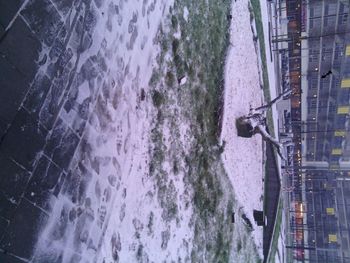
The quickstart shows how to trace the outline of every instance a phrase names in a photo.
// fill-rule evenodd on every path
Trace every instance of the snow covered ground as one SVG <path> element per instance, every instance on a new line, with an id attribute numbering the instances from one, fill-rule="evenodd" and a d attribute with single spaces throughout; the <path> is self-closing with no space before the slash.
<path id="1" fill-rule="evenodd" d="M 221 140 L 226 142 L 225 149 L 222 157 L 224 165 L 233 186 L 236 197 L 239 203 L 251 221 L 254 222 L 253 217 L 253 209 L 262 210 L 263 204 L 263 142 L 260 135 L 256 135 L 252 138 L 246 138 L 238 137 L 235 125 L 235 120 L 239 117 L 248 113 L 250 108 L 261 106 L 263 99 L 263 93 L 260 85 L 257 52 L 255 48 L 251 26 L 250 15 L 248 8 L 248 1 L 241 0 L 233 3 L 232 16 L 230 46 L 226 64 L 225 77 L 225 102 Z M 260 253 L 262 254 L 262 237 L 263 229 L 255 227 L 253 234 L 256 243 Z"/>
<path id="2" fill-rule="evenodd" d="M 72 91 L 67 95 L 74 97 L 79 104 L 71 106 L 76 108 L 85 105 L 88 124 L 81 132 L 83 138 L 69 168 L 68 178 L 57 197 L 52 199 L 52 210 L 47 224 L 43 224 L 32 262 L 151 262 L 170 261 L 189 262 L 193 261 L 210 262 L 227 261 L 230 255 L 233 262 L 256 262 L 257 256 L 250 232 L 238 217 L 244 212 L 253 223 L 252 209 L 262 209 L 263 165 L 262 141 L 259 135 L 251 139 L 238 138 L 234 119 L 249 112 L 249 106 L 256 107 L 262 103 L 257 55 L 254 45 L 247 0 L 232 2 L 230 50 L 226 59 L 225 80 L 225 102 L 221 140 L 226 140 L 226 146 L 220 160 L 220 146 L 209 140 L 215 125 L 211 119 L 213 114 L 205 108 L 215 104 L 212 94 L 217 94 L 221 61 L 219 57 L 225 44 L 227 5 L 202 0 L 198 7 L 188 0 L 178 1 L 175 9 L 170 8 L 174 2 L 161 0 L 137 2 L 133 1 L 108 1 L 96 0 L 91 2 L 88 15 L 84 18 L 90 26 L 85 48 L 79 55 Z M 75 120 L 74 112 L 63 107 L 60 113 L 63 124 L 75 131 L 79 124 Z M 262 247 L 262 229 L 254 226 L 253 236 L 261 257 Z M 219 26 L 210 28 L 204 17 L 213 9 Z M 216 72 L 208 72 L 207 59 L 212 59 Z M 235 192 L 235 198 L 222 166 L 221 159 Z M 237 211 L 236 224 L 231 223 L 231 211 Z M 208 38 L 219 29 L 223 31 L 215 38 Z M 76 37 L 68 46 L 77 49 Z"/>
<path id="3" fill-rule="evenodd" d="M 91 7 L 98 16 L 92 37 L 93 42 L 88 52 L 83 54 L 77 71 L 82 71 L 84 63 L 94 54 L 100 55 L 105 62 L 106 73 L 104 77 L 105 83 L 96 83 L 100 87 L 94 96 L 99 96 L 89 119 L 89 126 L 84 130 L 85 144 L 81 146 L 81 151 L 75 154 L 74 166 L 84 182 L 83 197 L 76 203 L 72 202 L 71 194 L 77 186 L 67 185 L 54 204 L 52 213 L 49 221 L 42 231 L 35 255 L 36 260 L 55 260 L 59 258 L 64 262 L 112 262 L 120 260 L 124 262 L 135 262 L 135 257 L 139 262 L 157 261 L 161 258 L 171 260 L 188 257 L 191 250 L 192 231 L 189 226 L 191 208 L 178 207 L 181 212 L 181 223 L 174 221 L 168 222 L 162 219 L 162 209 L 157 201 L 157 193 L 154 181 L 149 175 L 150 153 L 149 135 L 153 116 L 152 112 L 153 104 L 149 94 L 148 84 L 159 49 L 154 42 L 161 21 L 167 14 L 171 1 L 145 1 L 141 4 L 137 4 L 132 1 L 120 1 L 120 5 L 114 5 L 112 1 L 102 1 L 101 6 Z M 93 92 L 90 81 L 85 79 L 77 90 L 77 95 L 83 102 Z M 176 184 L 176 188 L 183 189 L 180 179 Z M 65 120 L 69 123 L 71 117 L 67 114 Z M 180 199 L 180 194 L 172 197 Z"/>

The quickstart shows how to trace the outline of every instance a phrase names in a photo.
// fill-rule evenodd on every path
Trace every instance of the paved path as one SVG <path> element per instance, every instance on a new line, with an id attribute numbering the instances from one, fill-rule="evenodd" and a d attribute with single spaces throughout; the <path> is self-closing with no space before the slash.
<path id="1" fill-rule="evenodd" d="M 145 131 L 148 97 L 140 100 L 142 88 L 146 88 L 152 72 L 152 63 L 155 57 L 153 40 L 157 33 L 160 20 L 168 9 L 169 1 L 144 1 L 137 4 L 131 1 L 83 0 L 19 0 L 0 2 L 0 168 L 0 262 L 12 263 L 17 262 L 88 262 L 97 260 L 111 215 L 117 215 L 118 224 L 139 227 L 140 223 L 127 215 L 136 215 L 131 210 L 144 205 L 148 200 L 144 195 L 152 186 L 145 187 L 139 192 L 136 186 L 146 177 L 148 149 Z M 128 254 L 126 247 L 121 253 L 120 242 L 121 233 L 110 231 L 106 245 L 106 257 L 111 260 L 123 253 Z M 136 179 L 132 180 L 134 173 L 141 173 Z M 149 212 L 141 216 L 148 220 Z M 126 227 L 119 227 L 125 231 L 131 231 Z M 134 205 L 126 206 L 125 200 Z M 135 243 L 133 250 L 137 249 L 139 244 Z"/>

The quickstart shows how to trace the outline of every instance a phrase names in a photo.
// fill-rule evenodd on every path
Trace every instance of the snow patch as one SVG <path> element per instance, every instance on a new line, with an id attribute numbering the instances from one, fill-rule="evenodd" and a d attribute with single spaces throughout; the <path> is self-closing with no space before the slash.
<path id="1" fill-rule="evenodd" d="M 248 114 L 250 107 L 256 107 L 260 106 L 263 99 L 263 95 L 260 86 L 258 60 L 254 45 L 253 36 L 251 29 L 250 16 L 248 8 L 248 0 L 242 0 L 233 3 L 232 12 L 232 17 L 230 31 L 230 46 L 226 62 L 225 71 L 225 83 L 224 108 L 221 141 L 226 143 L 222 157 L 223 162 L 228 175 L 234 188 L 236 197 L 243 210 L 251 222 L 254 223 L 253 214 L 253 209 L 262 210 L 263 206 L 263 142 L 260 135 L 256 135 L 251 138 L 246 138 L 238 137 L 235 122 L 238 117 Z M 263 229 L 254 224 L 253 236 L 261 257 L 262 255 L 263 233 Z"/>
<path id="2" fill-rule="evenodd" d="M 183 16 L 186 22 L 188 22 L 188 18 L 189 12 L 187 7 L 185 6 L 183 10 Z"/>

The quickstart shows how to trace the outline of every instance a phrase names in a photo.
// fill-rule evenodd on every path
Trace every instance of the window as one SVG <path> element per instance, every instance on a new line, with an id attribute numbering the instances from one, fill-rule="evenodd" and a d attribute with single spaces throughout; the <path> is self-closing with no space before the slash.
<path id="1" fill-rule="evenodd" d="M 338 89 L 340 87 L 340 83 L 341 83 L 339 78 L 338 78 L 335 76 L 333 76 L 332 81 L 332 89 Z"/>
<path id="2" fill-rule="evenodd" d="M 319 160 L 322 160 L 323 152 L 323 146 L 324 146 L 323 142 L 318 142 L 317 144 L 317 148 L 316 152 L 317 150 L 317 154 L 316 158 Z"/>
<path id="3" fill-rule="evenodd" d="M 320 99 L 319 102 L 319 107 L 323 107 L 321 108 L 326 107 L 327 107 L 328 103 L 328 98 L 327 97 L 324 99 Z"/>
<path id="4" fill-rule="evenodd" d="M 309 108 L 314 108 L 315 109 L 317 105 L 317 99 L 312 98 L 311 100 L 310 98 L 309 104 Z"/>
<path id="5" fill-rule="evenodd" d="M 341 59 L 342 55 L 343 57 L 344 44 L 342 43 L 335 43 L 335 49 L 334 56 L 334 60 L 338 60 Z"/>
<path id="6" fill-rule="evenodd" d="M 332 47 L 328 47 L 325 45 L 323 45 L 322 50 L 322 61 L 329 60 L 331 58 L 333 49 Z"/>
<path id="7" fill-rule="evenodd" d="M 331 15 L 331 16 L 324 17 L 324 27 L 334 27 L 335 25 L 336 20 L 336 16 L 335 15 Z"/>
<path id="8" fill-rule="evenodd" d="M 327 27 L 328 25 L 328 17 L 325 17 L 324 20 L 324 27 Z"/>
<path id="9" fill-rule="evenodd" d="M 344 4 L 340 2 L 339 4 L 339 8 L 338 23 L 340 25 L 346 24 L 347 18 L 348 20 L 349 7 L 344 5 Z"/>
<path id="10" fill-rule="evenodd" d="M 346 24 L 348 17 L 348 13 L 342 13 L 344 14 L 339 14 L 338 19 L 338 24 L 341 25 Z"/>
<path id="11" fill-rule="evenodd" d="M 315 17 L 313 18 L 321 17 L 322 13 L 322 4 L 320 1 L 319 5 L 316 6 L 315 4 L 312 8 L 312 16 L 311 13 L 311 8 L 310 11 L 310 17 Z"/>
<path id="12" fill-rule="evenodd" d="M 331 105 L 331 103 L 329 107 L 329 112 L 330 114 L 334 114 L 336 112 L 336 108 L 335 105 Z"/>
<path id="13" fill-rule="evenodd" d="M 337 12 L 337 3 L 329 3 L 331 4 L 326 4 L 325 9 L 325 16 L 328 15 L 328 16 L 331 15 L 335 15 Z"/>
<path id="14" fill-rule="evenodd" d="M 342 237 L 342 248 L 344 249 L 348 249 L 348 241 L 346 237 Z"/>
<path id="15" fill-rule="evenodd" d="M 314 156 L 313 150 L 315 143 L 315 138 L 311 138 L 309 139 L 308 137 L 307 142 L 307 148 L 310 150 L 309 155 L 310 153 L 310 158 L 313 158 Z"/>
<path id="16" fill-rule="evenodd" d="M 341 105 L 348 105 L 349 103 L 350 95 L 349 97 L 350 93 L 349 95 L 349 90 L 345 89 L 342 89 L 339 91 L 340 93 L 338 100 L 338 103 Z"/>
<path id="17" fill-rule="evenodd" d="M 317 91 L 317 82 L 310 82 L 310 83 L 309 87 L 310 91 L 315 91 L 313 92 Z"/>
<path id="18" fill-rule="evenodd" d="M 341 148 L 342 141 L 342 137 L 335 137 L 333 143 L 333 148 Z"/>
<path id="19" fill-rule="evenodd" d="M 314 17 L 314 9 L 312 6 L 310 9 L 310 18 Z"/>
<path id="20" fill-rule="evenodd" d="M 339 3 L 339 14 L 343 13 L 345 8 L 344 4 L 343 3 Z"/>
<path id="21" fill-rule="evenodd" d="M 318 61 L 318 55 L 314 56 L 316 55 L 311 55 L 310 53 L 309 58 L 309 62 L 311 63 L 315 62 L 313 63 L 317 63 Z"/>
<path id="22" fill-rule="evenodd" d="M 315 17 L 317 18 L 310 18 L 309 21 L 309 28 L 311 29 L 316 28 L 321 29 L 320 24 L 321 26 L 321 18 L 319 17 Z"/>
<path id="23" fill-rule="evenodd" d="M 346 117 L 342 115 L 338 115 L 337 118 L 336 122 L 335 123 L 335 129 L 345 129 L 345 127 Z"/>
<path id="24" fill-rule="evenodd" d="M 310 115 L 315 117 L 316 115 L 316 108 L 313 108 L 312 107 L 308 108 L 308 110 Z"/>
<path id="25" fill-rule="evenodd" d="M 318 62 L 319 56 L 319 48 L 317 47 L 313 48 L 312 47 L 309 51 L 309 62 Z"/>
<path id="26" fill-rule="evenodd" d="M 320 89 L 327 89 L 328 91 L 329 85 L 329 78 L 324 78 L 326 79 L 322 79 L 320 82 Z"/>
<path id="27" fill-rule="evenodd" d="M 324 15 L 327 16 L 329 12 L 329 4 L 326 4 L 325 7 L 324 11 Z"/>
<path id="28" fill-rule="evenodd" d="M 317 90 L 318 82 L 318 76 L 315 74 L 313 74 L 310 80 L 310 89 L 313 90 Z"/>

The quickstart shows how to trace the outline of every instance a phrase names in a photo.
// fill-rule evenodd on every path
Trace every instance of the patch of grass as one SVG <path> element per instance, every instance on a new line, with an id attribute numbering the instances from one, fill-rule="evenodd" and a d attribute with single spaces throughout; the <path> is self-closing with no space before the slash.
<path id="1" fill-rule="evenodd" d="M 160 80 L 161 74 L 157 71 L 154 70 L 152 73 L 152 74 L 151 78 L 149 82 L 149 86 L 154 87 L 157 85 Z"/>
<path id="2" fill-rule="evenodd" d="M 159 108 L 164 101 L 164 97 L 162 93 L 156 90 L 155 89 L 152 93 L 152 100 L 155 107 Z"/>
<path id="3" fill-rule="evenodd" d="M 176 29 L 178 25 L 178 21 L 176 16 L 174 15 L 171 16 L 171 22 L 172 26 L 176 31 Z"/>
<path id="4" fill-rule="evenodd" d="M 242 243 L 240 239 L 237 244 L 237 248 L 236 249 L 238 253 L 239 253 L 242 248 Z"/>
<path id="5" fill-rule="evenodd" d="M 173 86 L 175 83 L 175 78 L 174 74 L 170 71 L 168 71 L 166 75 L 165 80 L 167 86 Z"/>
<path id="6" fill-rule="evenodd" d="M 152 211 L 149 216 L 147 227 L 148 229 L 148 233 L 150 236 L 153 232 L 154 217 L 154 213 Z"/>
<path id="7" fill-rule="evenodd" d="M 275 261 L 275 257 L 278 247 L 278 241 L 281 230 L 282 216 L 282 201 L 280 198 L 279 202 L 275 225 L 273 238 L 272 239 L 271 249 L 269 257 L 269 261 L 270 263 L 274 263 Z"/>
<path id="8" fill-rule="evenodd" d="M 136 255 L 136 258 L 138 262 L 142 262 L 143 249 L 143 245 L 141 244 L 139 244 Z"/>
<path id="9" fill-rule="evenodd" d="M 156 40 L 162 49 L 157 59 L 158 67 L 152 75 L 152 100 L 157 109 L 157 115 L 152 132 L 151 138 L 153 145 L 151 167 L 151 174 L 156 179 L 158 200 L 163 210 L 163 216 L 170 220 L 177 219 L 176 193 L 169 182 L 180 171 L 184 172 L 184 183 L 190 195 L 194 211 L 193 217 L 191 221 L 194 228 L 194 239 L 191 254 L 192 262 L 230 262 L 230 251 L 232 247 L 233 227 L 231 220 L 231 216 L 233 209 L 233 198 L 232 189 L 220 159 L 223 148 L 218 146 L 218 137 L 220 133 L 220 120 L 223 90 L 224 86 L 224 68 L 227 48 L 229 43 L 229 21 L 227 17 L 230 12 L 231 1 L 227 0 L 220 1 L 208 0 L 175 0 L 174 6 L 171 8 L 167 26 L 160 27 Z M 191 126 L 188 140 L 191 145 L 185 152 L 182 147 L 182 142 L 178 142 L 178 134 L 183 121 Z M 165 147 L 162 134 L 165 123 L 171 134 L 169 140 L 173 140 L 170 148 Z M 163 166 L 166 159 L 168 165 L 174 173 L 168 175 Z M 179 86 L 176 80 L 187 76 L 186 84 Z M 188 22 L 184 20 L 183 13 L 185 5 L 189 12 Z M 177 111 L 181 118 L 174 114 L 174 105 L 178 107 Z M 241 251 L 247 244 L 241 243 Z M 178 35 L 179 29 L 181 33 L 180 39 Z M 168 195 L 169 190 L 174 194 Z"/>
<path id="10" fill-rule="evenodd" d="M 180 44 L 179 40 L 175 38 L 174 40 L 173 38 L 172 45 L 172 51 L 174 55 L 177 54 L 178 49 Z"/>

